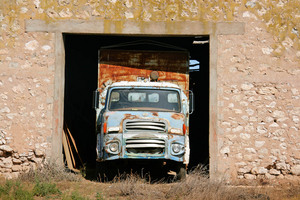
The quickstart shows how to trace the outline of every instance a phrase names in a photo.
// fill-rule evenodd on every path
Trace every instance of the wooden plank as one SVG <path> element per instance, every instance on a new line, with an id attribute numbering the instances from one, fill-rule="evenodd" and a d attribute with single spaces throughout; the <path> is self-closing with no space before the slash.
<path id="1" fill-rule="evenodd" d="M 67 143 L 66 135 L 64 131 L 63 132 L 62 137 L 62 141 L 64 150 L 67 163 L 68 168 L 72 170 L 73 169 L 72 162 L 69 149 Z"/>
<path id="2" fill-rule="evenodd" d="M 63 146 L 65 153 L 67 164 L 68 168 L 73 171 L 78 173 L 81 171 L 73 168 L 75 167 L 73 167 L 71 158 L 69 149 L 68 147 L 66 135 L 64 131 L 63 130 L 62 136 L 62 140 Z"/>
<path id="3" fill-rule="evenodd" d="M 78 151 L 75 141 L 68 127 L 67 126 L 66 124 L 66 129 L 69 135 L 69 137 L 70 137 L 74 147 L 79 158 L 82 165 L 83 165 L 83 162 Z"/>
<path id="4" fill-rule="evenodd" d="M 69 149 L 70 153 L 73 166 L 73 168 L 76 168 L 76 164 L 72 149 L 69 139 L 70 138 L 66 135 L 67 142 Z"/>

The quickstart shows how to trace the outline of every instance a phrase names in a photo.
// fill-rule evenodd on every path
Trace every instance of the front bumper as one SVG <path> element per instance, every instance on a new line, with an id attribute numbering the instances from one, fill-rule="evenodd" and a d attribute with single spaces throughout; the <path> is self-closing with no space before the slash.
<path id="1" fill-rule="evenodd" d="M 101 149 L 101 145 L 98 146 L 100 153 L 98 153 L 98 161 L 112 160 L 123 159 L 162 159 L 171 160 L 179 162 L 184 162 L 185 146 L 185 137 L 181 135 L 177 135 L 158 133 L 119 133 L 117 134 L 108 134 L 104 135 Z M 119 145 L 116 149 L 116 142 Z M 176 148 L 173 148 L 175 144 Z"/>

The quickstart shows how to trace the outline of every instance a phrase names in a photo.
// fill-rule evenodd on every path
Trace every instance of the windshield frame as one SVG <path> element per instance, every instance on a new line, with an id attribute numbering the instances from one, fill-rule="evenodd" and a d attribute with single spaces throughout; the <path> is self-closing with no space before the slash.
<path id="1" fill-rule="evenodd" d="M 181 113 L 182 109 L 182 105 L 181 104 L 182 100 L 181 95 L 181 90 L 176 88 L 166 87 L 138 87 L 136 86 L 132 87 L 128 86 L 130 87 L 123 86 L 125 87 L 112 87 L 108 89 L 108 93 L 105 106 L 107 111 L 113 111 L 111 112 L 120 111 L 146 111 L 165 112 L 170 112 Z M 161 108 L 149 107 L 140 107 L 145 109 L 134 108 L 134 107 L 131 109 L 110 109 L 111 99 L 111 95 L 114 90 L 131 90 L 135 91 L 140 90 L 153 90 L 162 91 L 164 90 L 176 92 L 178 95 L 178 110 L 173 110 Z"/>

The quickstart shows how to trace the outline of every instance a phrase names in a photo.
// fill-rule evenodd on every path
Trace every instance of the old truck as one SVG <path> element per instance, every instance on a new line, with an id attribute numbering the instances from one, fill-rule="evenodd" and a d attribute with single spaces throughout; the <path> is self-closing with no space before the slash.
<path id="1" fill-rule="evenodd" d="M 94 94 L 94 106 L 96 110 L 97 160 L 97 166 L 100 177 L 112 177 L 127 167 L 132 167 L 157 169 L 156 172 L 166 173 L 170 171 L 176 172 L 176 178 L 181 179 L 185 177 L 188 163 L 189 163 L 189 115 L 193 110 L 192 94 L 189 90 L 189 53 L 183 49 L 160 43 L 145 41 L 140 42 L 128 43 L 102 48 L 99 50 L 98 73 L 98 87 Z"/>

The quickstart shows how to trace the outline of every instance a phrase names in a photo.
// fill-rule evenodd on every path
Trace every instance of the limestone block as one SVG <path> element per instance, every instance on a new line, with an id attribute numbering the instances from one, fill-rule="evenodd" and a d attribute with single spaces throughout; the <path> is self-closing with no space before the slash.
<path id="1" fill-rule="evenodd" d="M 245 152 L 246 150 L 249 154 L 250 153 L 256 154 L 256 150 L 253 148 L 245 148 Z"/>
<path id="2" fill-rule="evenodd" d="M 273 117 L 276 118 L 284 118 L 285 117 L 285 113 L 284 112 L 279 110 L 275 110 L 272 114 Z"/>
<path id="3" fill-rule="evenodd" d="M 243 174 L 250 173 L 251 172 L 251 168 L 248 166 L 244 166 L 246 167 L 240 168 L 238 170 L 238 174 Z"/>
<path id="4" fill-rule="evenodd" d="M 43 157 L 44 156 L 44 152 L 43 151 L 39 149 L 35 149 L 35 151 L 34 151 L 36 156 L 39 157 Z"/>
<path id="5" fill-rule="evenodd" d="M 66 5 L 70 4 L 70 0 L 58 0 L 58 4 L 62 6 L 66 6 Z"/>
<path id="6" fill-rule="evenodd" d="M 26 173 L 28 173 L 30 170 L 30 166 L 22 166 L 22 171 Z"/>
<path id="7" fill-rule="evenodd" d="M 300 165 L 295 165 L 291 167 L 291 173 L 294 175 L 300 176 Z"/>
<path id="8" fill-rule="evenodd" d="M 243 113 L 241 109 L 234 109 L 235 114 L 242 114 Z"/>
<path id="9" fill-rule="evenodd" d="M 233 132 L 239 132 L 243 130 L 243 127 L 242 126 L 238 126 L 238 127 L 232 129 Z"/>
<path id="10" fill-rule="evenodd" d="M 38 157 L 31 159 L 31 161 L 33 161 L 35 163 L 42 163 L 43 159 L 44 158 L 36 158 Z"/>
<path id="11" fill-rule="evenodd" d="M 268 169 L 267 169 L 263 167 L 255 167 L 251 169 L 251 173 L 257 175 L 263 175 L 267 173 L 268 173 Z"/>
<path id="12" fill-rule="evenodd" d="M 240 179 L 244 179 L 244 176 L 242 175 L 238 175 L 237 178 Z"/>
<path id="13" fill-rule="evenodd" d="M 247 90 L 245 91 L 251 90 L 254 86 L 254 85 L 250 83 L 246 83 L 241 85 L 242 90 Z"/>
<path id="14" fill-rule="evenodd" d="M 246 133 L 240 133 L 240 138 L 244 139 L 245 140 L 249 140 L 251 137 L 251 135 Z"/>
<path id="15" fill-rule="evenodd" d="M 276 177 L 275 176 L 268 173 L 266 173 L 265 176 L 266 179 L 275 179 Z"/>
<path id="16" fill-rule="evenodd" d="M 21 164 L 23 162 L 19 159 L 15 158 L 12 159 L 13 164 Z"/>
<path id="17" fill-rule="evenodd" d="M 250 90 L 248 91 L 244 91 L 244 94 L 248 96 L 252 96 L 257 95 L 256 91 Z M 248 101 L 250 101 L 249 98 Z M 254 98 L 253 96 L 252 98 Z"/>
<path id="18" fill-rule="evenodd" d="M 258 148 L 262 147 L 265 143 L 265 141 L 255 141 L 255 147 L 259 147 Z"/>
<path id="19" fill-rule="evenodd" d="M 1 113 L 10 113 L 10 109 L 7 107 L 5 107 L 1 109 L 0 112 Z"/>
<path id="20" fill-rule="evenodd" d="M 27 157 L 22 157 L 24 156 L 20 157 L 21 162 L 26 162 L 28 160 Z"/>
<path id="21" fill-rule="evenodd" d="M 279 179 L 284 179 L 285 178 L 283 174 L 280 174 L 276 177 Z"/>
<path id="22" fill-rule="evenodd" d="M 221 148 L 220 153 L 222 154 L 226 154 L 230 153 L 230 149 L 229 146 L 228 146 Z"/>
<path id="23" fill-rule="evenodd" d="M 298 116 L 293 116 L 293 122 L 297 124 L 298 124 L 300 120 Z"/>
<path id="24" fill-rule="evenodd" d="M 249 124 L 248 123 L 245 127 L 245 131 L 248 132 L 252 133 L 252 131 L 253 133 L 255 129 L 253 125 Z"/>
<path id="25" fill-rule="evenodd" d="M 7 168 L 12 168 L 13 164 L 11 157 L 6 157 L 8 158 L 3 158 L 1 162 L 0 163 L 0 167 Z"/>
<path id="26" fill-rule="evenodd" d="M 271 155 L 276 156 L 280 155 L 280 149 L 271 149 L 270 153 L 271 151 Z"/>
<path id="27" fill-rule="evenodd" d="M 239 162 L 235 164 L 236 166 L 240 168 L 245 166 L 248 165 L 244 162 Z"/>
<path id="28" fill-rule="evenodd" d="M 257 130 L 256 128 L 257 133 L 262 134 L 263 134 L 267 133 L 267 129 L 263 126 L 257 126 Z"/>
<path id="29" fill-rule="evenodd" d="M 60 17 L 65 18 L 69 18 L 73 16 L 73 13 L 71 12 L 69 8 L 66 8 L 64 9 L 58 13 Z"/>
<path id="30" fill-rule="evenodd" d="M 254 155 L 252 154 L 246 154 L 245 156 L 244 154 L 244 159 L 245 161 L 252 162 L 254 159 Z"/>
<path id="31" fill-rule="evenodd" d="M 272 122 L 274 123 L 272 123 L 268 126 L 271 128 L 275 128 L 279 127 L 278 123 Z"/>
<path id="32" fill-rule="evenodd" d="M 39 45 L 38 41 L 34 40 L 30 41 L 25 44 L 25 49 L 33 51 L 37 49 L 39 46 Z"/>
<path id="33" fill-rule="evenodd" d="M 258 93 L 263 95 L 267 95 L 274 94 L 276 93 L 277 89 L 273 87 L 261 87 L 260 89 L 259 87 Z"/>
<path id="34" fill-rule="evenodd" d="M 282 162 L 280 163 L 276 163 L 275 165 L 277 170 L 290 170 L 290 165 L 286 163 Z"/>
<path id="35" fill-rule="evenodd" d="M 270 169 L 269 172 L 271 175 L 278 175 L 282 173 L 278 170 L 274 169 Z"/>
<path id="36" fill-rule="evenodd" d="M 273 51 L 273 49 L 268 47 L 264 48 L 261 49 L 263 54 L 268 55 L 270 55 Z"/>
<path id="37" fill-rule="evenodd" d="M 247 114 L 249 115 L 253 115 L 254 114 L 254 110 L 249 108 L 249 109 L 246 110 Z"/>
<path id="38" fill-rule="evenodd" d="M 2 174 L 4 178 L 5 176 L 5 179 L 10 180 L 13 178 L 11 173 L 4 173 Z"/>
<path id="39" fill-rule="evenodd" d="M 294 88 L 292 88 L 291 91 L 293 95 L 299 95 L 299 93 L 298 89 Z"/>
<path id="40" fill-rule="evenodd" d="M 47 13 L 48 17 L 53 18 L 58 18 L 59 16 L 55 10 L 51 8 L 49 8 L 46 10 L 46 15 Z"/>
<path id="41" fill-rule="evenodd" d="M 17 172 L 22 171 L 22 166 L 20 165 L 15 165 L 13 166 L 12 167 L 12 172 Z"/>
<path id="42" fill-rule="evenodd" d="M 256 179 L 256 175 L 250 174 L 244 174 L 245 179 L 252 180 Z"/>
<path id="43" fill-rule="evenodd" d="M 249 103 L 245 101 L 242 101 L 241 100 L 240 105 L 245 107 L 249 105 Z"/>

